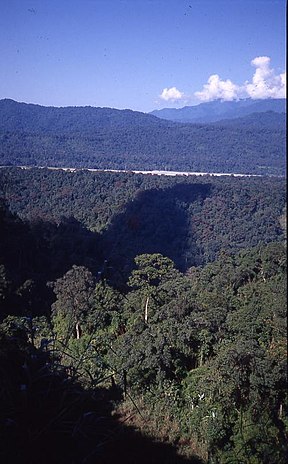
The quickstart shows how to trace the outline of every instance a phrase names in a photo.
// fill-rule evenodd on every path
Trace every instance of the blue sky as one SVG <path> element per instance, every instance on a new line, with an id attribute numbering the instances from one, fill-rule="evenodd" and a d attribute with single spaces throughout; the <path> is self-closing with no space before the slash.
<path id="1" fill-rule="evenodd" d="M 10 98 L 20 101 L 56 106 L 104 106 L 118 108 L 128 108 L 145 112 L 158 108 L 192 105 L 218 98 L 226 99 L 278 97 L 283 95 L 285 60 L 285 16 L 286 2 L 281 0 L 64 0 L 1 0 L 0 31 L 0 98 Z"/>

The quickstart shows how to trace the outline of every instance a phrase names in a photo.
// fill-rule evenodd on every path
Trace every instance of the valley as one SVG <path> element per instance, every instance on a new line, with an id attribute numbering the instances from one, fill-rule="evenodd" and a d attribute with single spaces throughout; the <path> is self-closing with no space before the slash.
<path id="1" fill-rule="evenodd" d="M 235 462 L 242 464 L 284 464 L 286 456 L 287 370 L 286 298 L 287 276 L 285 145 L 283 119 L 273 114 L 232 119 L 227 126 L 223 122 L 204 125 L 160 121 L 154 116 L 110 109 L 77 108 L 53 109 L 5 101 L 0 122 L 1 153 L 0 180 L 0 352 L 0 404 L 4 421 L 0 421 L 1 457 L 6 462 L 48 462 L 100 464 L 119 462 L 134 463 L 221 464 Z M 32 447 L 36 458 L 31 458 Z"/>
<path id="2" fill-rule="evenodd" d="M 8 99 L 0 101 L 0 165 L 24 166 L 46 166 L 134 171 L 170 171 L 193 172 L 232 173 L 267 175 L 286 175 L 286 147 L 285 114 L 271 111 L 255 113 L 246 115 L 240 124 L 238 118 L 227 121 L 211 123 L 182 123 L 165 120 L 152 115 L 128 110 L 119 110 L 108 108 L 78 107 L 58 108 L 20 103 Z M 270 108 L 268 99 L 264 109 Z"/>

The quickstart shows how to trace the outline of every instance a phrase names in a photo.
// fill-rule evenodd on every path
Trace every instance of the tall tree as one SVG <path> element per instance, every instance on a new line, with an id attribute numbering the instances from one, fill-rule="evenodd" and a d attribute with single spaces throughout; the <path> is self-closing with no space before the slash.
<path id="1" fill-rule="evenodd" d="M 148 323 L 148 309 L 149 301 L 155 292 L 155 290 L 163 279 L 170 277 L 178 272 L 174 268 L 174 264 L 172 260 L 158 253 L 153 254 L 146 254 L 138 255 L 134 260 L 137 266 L 137 267 L 132 273 L 128 282 L 129 286 L 142 290 L 145 298 L 144 311 L 144 319 L 145 323 Z"/>
<path id="2" fill-rule="evenodd" d="M 65 338 L 74 338 L 79 339 L 81 335 L 81 325 L 85 318 L 90 306 L 90 300 L 94 286 L 94 280 L 90 271 L 86 268 L 82 266 L 78 266 L 74 265 L 64 276 L 51 285 L 56 296 L 56 300 L 52 307 L 52 314 L 56 331 L 62 331 L 63 336 L 63 322 L 64 326 Z"/>

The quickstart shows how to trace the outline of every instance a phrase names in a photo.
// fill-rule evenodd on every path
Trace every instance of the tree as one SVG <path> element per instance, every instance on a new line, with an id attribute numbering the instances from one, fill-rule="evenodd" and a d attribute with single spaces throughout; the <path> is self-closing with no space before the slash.
<path id="1" fill-rule="evenodd" d="M 166 280 L 178 274 L 174 268 L 174 264 L 172 260 L 158 253 L 154 254 L 146 254 L 138 255 L 134 260 L 137 266 L 137 268 L 133 271 L 128 281 L 128 285 L 137 289 L 139 289 L 143 292 L 145 299 L 144 320 L 146 324 L 148 321 L 148 308 L 149 300 L 155 292 L 155 290 L 163 280 Z"/>
<path id="2" fill-rule="evenodd" d="M 93 291 L 94 281 L 92 274 L 88 269 L 82 266 L 78 266 L 74 265 L 63 277 L 59 279 L 53 284 L 53 290 L 56 296 L 56 300 L 52 307 L 52 316 L 56 332 L 61 332 L 67 340 L 72 337 L 79 339 L 81 335 L 81 326 L 90 307 L 90 299 Z"/>
<path id="3" fill-rule="evenodd" d="M 96 284 L 96 285 L 91 298 L 91 309 L 87 317 L 87 328 L 89 333 L 94 333 L 101 328 L 103 330 L 108 329 L 111 324 L 113 325 L 114 329 L 117 329 L 118 321 L 120 324 L 120 315 L 119 310 L 121 305 L 122 297 L 120 293 L 107 284 L 107 280 L 102 280 Z"/>

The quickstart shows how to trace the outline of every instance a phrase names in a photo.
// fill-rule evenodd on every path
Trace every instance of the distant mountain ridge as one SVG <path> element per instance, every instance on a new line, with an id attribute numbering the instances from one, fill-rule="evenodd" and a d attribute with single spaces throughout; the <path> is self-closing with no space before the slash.
<path id="1" fill-rule="evenodd" d="M 54 131 L 67 133 L 80 131 L 85 132 L 97 129 L 122 127 L 127 126 L 144 126 L 159 125 L 159 119 L 152 115 L 127 109 L 122 110 L 111 108 L 93 107 L 89 106 L 81 107 L 48 107 L 34 104 L 18 102 L 10 99 L 0 100 L 0 130 L 12 131 L 37 132 L 45 132 Z M 164 124 L 168 124 L 165 120 Z"/>
<path id="2" fill-rule="evenodd" d="M 286 99 L 268 99 L 260 100 L 245 99 L 237 101 L 220 101 L 220 100 L 204 103 L 194 106 L 186 106 L 180 109 L 172 108 L 166 108 L 159 110 L 155 110 L 149 113 L 150 114 L 162 119 L 184 123 L 210 123 L 222 120 L 233 119 L 246 116 L 253 113 L 261 113 L 269 111 L 272 111 L 276 113 L 286 113 Z"/>
<path id="3" fill-rule="evenodd" d="M 249 99 L 229 102 L 214 101 L 180 109 L 167 108 L 162 110 L 156 110 L 150 113 L 144 113 L 127 109 L 122 110 L 105 107 L 78 106 L 63 107 L 43 106 L 34 104 L 18 102 L 10 99 L 2 99 L 0 103 L 0 130 L 9 131 L 17 131 L 33 133 L 46 132 L 60 132 L 64 133 L 89 132 L 101 129 L 117 129 L 122 128 L 159 126 L 168 127 L 176 123 L 185 124 L 203 124 L 223 121 L 223 124 L 228 125 L 228 121 L 249 116 L 249 121 L 253 121 L 254 126 L 257 122 L 256 114 L 269 112 L 270 116 L 261 116 L 260 126 L 263 125 L 264 117 L 267 125 L 269 119 L 275 128 L 278 122 L 281 126 L 285 120 L 286 106 L 286 99 L 253 100 Z M 241 126 L 246 125 L 245 121 L 238 121 Z"/>
<path id="4" fill-rule="evenodd" d="M 153 115 L 128 110 L 88 107 L 44 107 L 39 105 L 20 103 L 8 99 L 0 101 L 0 165 L 74 167 L 104 169 L 139 170 L 155 170 L 278 175 L 285 175 L 286 163 L 286 135 L 283 114 L 274 112 L 256 113 L 240 118 L 228 121 L 221 122 L 205 123 L 180 123 L 158 118 Z"/>

